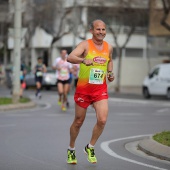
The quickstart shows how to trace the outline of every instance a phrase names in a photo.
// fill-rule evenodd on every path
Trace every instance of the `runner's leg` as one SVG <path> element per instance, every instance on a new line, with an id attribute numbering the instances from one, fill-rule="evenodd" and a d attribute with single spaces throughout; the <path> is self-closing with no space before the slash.
<path id="1" fill-rule="evenodd" d="M 70 147 L 73 148 L 75 147 L 75 142 L 78 135 L 81 127 L 85 119 L 86 113 L 86 111 L 87 109 L 81 107 L 75 103 L 75 117 L 73 122 L 70 128 Z"/>
<path id="2" fill-rule="evenodd" d="M 63 94 L 64 90 L 63 85 L 61 82 L 58 82 L 57 85 L 58 89 L 59 99 L 61 102 L 61 106 L 63 103 Z"/>
<path id="3" fill-rule="evenodd" d="M 70 86 L 69 88 L 70 84 L 69 83 L 65 83 L 67 84 L 64 84 L 64 102 L 63 103 L 65 107 L 66 103 L 68 107 L 69 105 L 68 98 L 67 98 L 69 90 Z"/>
<path id="4" fill-rule="evenodd" d="M 108 99 L 104 99 L 99 101 L 98 101 L 94 103 L 93 104 L 94 107 L 96 112 L 97 121 L 93 129 L 92 136 L 90 142 L 90 144 L 94 146 L 98 139 L 102 133 L 106 123 L 108 115 Z"/>

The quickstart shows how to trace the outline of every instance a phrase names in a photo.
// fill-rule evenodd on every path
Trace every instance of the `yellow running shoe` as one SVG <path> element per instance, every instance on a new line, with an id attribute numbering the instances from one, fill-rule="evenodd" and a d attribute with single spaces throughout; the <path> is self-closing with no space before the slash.
<path id="1" fill-rule="evenodd" d="M 84 150 L 85 154 L 87 154 L 87 159 L 90 163 L 94 164 L 97 163 L 97 159 L 95 155 L 95 152 L 93 147 L 89 148 L 88 145 L 87 145 Z"/>
<path id="2" fill-rule="evenodd" d="M 61 106 L 61 101 L 58 101 L 58 105 Z"/>
<path id="3" fill-rule="evenodd" d="M 77 164 L 76 153 L 75 155 L 75 150 L 69 150 L 68 148 L 67 152 L 68 158 L 67 159 L 67 163 L 70 164 Z"/>
<path id="4" fill-rule="evenodd" d="M 61 107 L 62 111 L 66 111 L 68 109 L 64 106 Z"/>

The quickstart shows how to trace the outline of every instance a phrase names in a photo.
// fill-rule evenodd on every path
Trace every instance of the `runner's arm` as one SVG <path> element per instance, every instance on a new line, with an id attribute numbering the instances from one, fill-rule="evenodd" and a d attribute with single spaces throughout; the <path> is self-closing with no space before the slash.
<path id="1" fill-rule="evenodd" d="M 87 47 L 87 43 L 88 42 L 84 41 L 79 44 L 78 45 L 68 56 L 67 59 L 68 62 L 75 64 L 79 64 L 83 62 L 84 60 L 83 56 L 82 58 L 84 51 L 85 53 L 86 45 Z"/>
<path id="2" fill-rule="evenodd" d="M 109 57 L 110 59 L 109 60 L 107 70 L 108 74 L 107 75 L 108 79 L 110 82 L 114 80 L 113 67 L 113 59 L 112 58 L 113 48 L 110 44 L 109 47 L 109 52 L 110 50 Z"/>
<path id="3" fill-rule="evenodd" d="M 45 63 L 43 66 L 43 71 L 44 73 L 48 71 L 47 70 Z"/>

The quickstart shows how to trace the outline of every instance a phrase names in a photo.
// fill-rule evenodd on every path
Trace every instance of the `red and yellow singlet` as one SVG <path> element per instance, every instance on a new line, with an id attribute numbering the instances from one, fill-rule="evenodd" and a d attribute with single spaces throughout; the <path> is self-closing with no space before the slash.
<path id="1" fill-rule="evenodd" d="M 88 43 L 89 48 L 87 56 L 86 55 L 85 59 L 92 59 L 93 61 L 93 65 L 91 66 L 87 66 L 81 62 L 80 67 L 79 77 L 77 85 L 76 92 L 77 93 L 88 95 L 92 95 L 90 94 L 96 95 L 100 95 L 103 93 L 107 92 L 106 75 L 107 71 L 107 67 L 109 59 L 109 47 L 107 42 L 103 41 L 103 50 L 101 50 L 101 51 L 96 48 L 91 38 L 90 40 L 89 38 Z"/>

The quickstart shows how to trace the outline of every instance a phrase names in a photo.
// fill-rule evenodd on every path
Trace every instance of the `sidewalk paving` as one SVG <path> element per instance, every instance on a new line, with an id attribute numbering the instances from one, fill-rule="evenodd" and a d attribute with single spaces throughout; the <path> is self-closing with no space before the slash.
<path id="1" fill-rule="evenodd" d="M 165 160 L 170 161 L 170 147 L 169 147 L 165 145 L 163 145 L 152 139 L 152 135 L 149 139 L 144 139 L 140 141 L 139 140 L 138 148 L 142 151 L 149 155 L 153 156 L 162 160 Z"/>
<path id="2" fill-rule="evenodd" d="M 165 160 L 170 161 L 170 147 L 163 145 L 157 142 L 150 137 L 149 139 L 144 139 L 140 141 L 138 145 L 139 149 L 148 154 L 161 159 Z M 125 88 L 121 88 L 121 92 L 119 93 L 117 93 L 110 91 L 110 97 L 133 98 L 138 99 L 142 99 L 141 88 L 137 87 L 129 87 Z M 23 109 L 36 107 L 36 103 L 32 101 L 30 101 L 32 102 L 7 105 L 0 106 L 0 111 L 4 111 L 16 109 Z M 6 88 L 2 86 L 0 86 L 0 92 L 1 96 L 8 95 L 9 95 L 9 90 Z"/>

